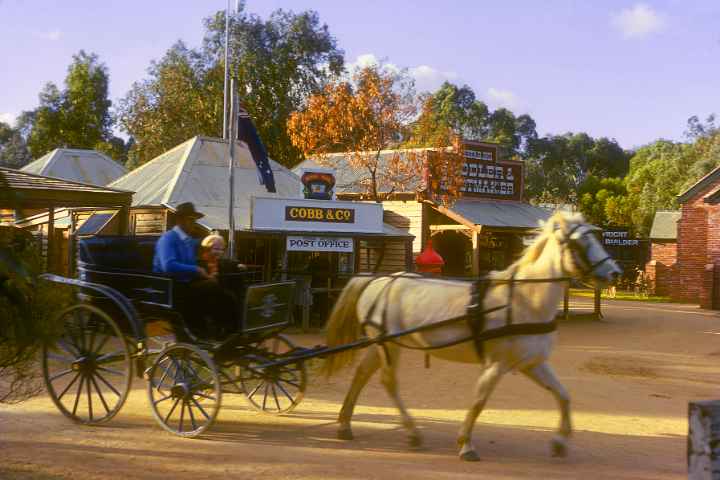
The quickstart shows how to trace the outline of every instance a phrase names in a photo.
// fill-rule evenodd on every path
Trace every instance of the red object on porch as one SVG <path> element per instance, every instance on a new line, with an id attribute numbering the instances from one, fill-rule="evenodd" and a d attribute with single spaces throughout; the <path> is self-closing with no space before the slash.
<path id="1" fill-rule="evenodd" d="M 442 268 L 445 263 L 443 259 L 432 247 L 432 240 L 428 239 L 426 246 L 422 252 L 415 258 L 415 262 L 418 272 L 429 273 L 435 273 L 437 274 L 442 273 Z"/>

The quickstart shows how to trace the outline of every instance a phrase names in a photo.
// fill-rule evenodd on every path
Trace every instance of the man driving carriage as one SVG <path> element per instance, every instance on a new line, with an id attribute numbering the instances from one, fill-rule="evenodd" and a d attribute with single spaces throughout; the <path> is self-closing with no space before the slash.
<path id="1" fill-rule="evenodd" d="M 203 218 L 203 214 L 197 211 L 191 202 L 185 202 L 176 207 L 176 226 L 163 234 L 156 244 L 152 271 L 172 276 L 175 280 L 177 301 L 186 318 L 186 323 L 193 333 L 206 337 L 223 337 L 236 330 L 237 308 L 238 302 L 234 294 L 221 286 L 218 280 L 218 270 L 216 261 L 211 263 L 211 273 L 204 267 L 198 264 L 199 241 L 191 235 L 196 220 Z M 218 236 L 213 236 L 206 242 L 211 258 L 222 254 L 217 252 L 219 245 Z"/>

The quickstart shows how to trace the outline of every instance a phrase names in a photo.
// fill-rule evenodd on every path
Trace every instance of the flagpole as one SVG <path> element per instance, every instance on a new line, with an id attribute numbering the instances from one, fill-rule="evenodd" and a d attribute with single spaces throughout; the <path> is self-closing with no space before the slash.
<path id="1" fill-rule="evenodd" d="M 223 139 L 227 140 L 228 144 L 229 191 L 228 214 L 228 247 L 227 254 L 229 259 L 235 259 L 235 229 L 234 206 L 234 168 L 235 142 L 236 132 L 235 128 L 237 120 L 237 102 L 235 90 L 235 82 L 234 78 L 230 78 L 230 72 L 229 68 L 230 58 L 230 20 L 231 0 L 228 0 L 226 13 L 225 58 L 225 73 L 223 123 Z M 228 101 L 230 104 L 228 113 Z"/>
<path id="2" fill-rule="evenodd" d="M 228 128 L 227 124 L 228 118 L 228 96 L 229 80 L 228 82 L 229 74 L 229 44 L 230 34 L 229 30 L 230 24 L 230 10 L 231 0 L 228 0 L 226 10 L 225 39 L 225 54 L 224 77 L 223 119 L 222 139 L 227 140 L 228 136 Z"/>

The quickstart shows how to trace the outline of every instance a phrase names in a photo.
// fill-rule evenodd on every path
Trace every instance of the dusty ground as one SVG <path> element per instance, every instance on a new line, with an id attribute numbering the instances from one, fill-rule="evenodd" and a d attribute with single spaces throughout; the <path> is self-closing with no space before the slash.
<path id="1" fill-rule="evenodd" d="M 505 376 L 476 427 L 476 440 L 483 462 L 471 464 L 457 460 L 454 439 L 480 368 L 433 360 L 431 370 L 424 369 L 422 356 L 411 352 L 404 356 L 401 389 L 425 436 L 424 450 L 409 451 L 397 416 L 376 378 L 364 393 L 357 411 L 355 426 L 356 441 L 336 441 L 334 420 L 349 382 L 349 373 L 332 382 L 313 378 L 304 403 L 290 416 L 270 417 L 251 412 L 241 397 L 226 396 L 220 417 L 213 430 L 202 439 L 186 440 L 173 437 L 154 424 L 145 396 L 144 385 L 140 380 L 121 414 L 106 427 L 86 428 L 67 423 L 45 396 L 15 407 L 0 407 L 0 478 L 39 479 L 272 478 L 468 478 L 637 479 L 686 478 L 687 401 L 693 399 L 720 398 L 720 315 L 688 306 L 605 301 L 605 322 L 563 322 L 553 364 L 572 396 L 575 430 L 570 455 L 567 459 L 550 458 L 548 443 L 559 417 L 553 399 L 520 375 Z M 301 337 L 302 341 L 314 344 L 317 338 Z"/>

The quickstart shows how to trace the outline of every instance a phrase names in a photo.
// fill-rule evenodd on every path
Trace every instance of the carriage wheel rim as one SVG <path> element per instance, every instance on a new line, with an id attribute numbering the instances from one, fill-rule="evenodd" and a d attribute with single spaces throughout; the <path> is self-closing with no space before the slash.
<path id="1" fill-rule="evenodd" d="M 148 372 L 148 395 L 153 415 L 162 428 L 171 433 L 183 437 L 196 437 L 210 428 L 216 419 L 220 409 L 222 396 L 220 377 L 216 366 L 207 353 L 194 345 L 184 344 L 175 344 L 162 351 L 156 358 Z"/>
<path id="2" fill-rule="evenodd" d="M 285 336 L 280 334 L 257 343 L 260 345 L 266 343 L 270 345 L 268 358 L 252 362 L 245 366 L 239 378 L 244 391 L 246 400 L 255 409 L 263 413 L 279 415 L 289 413 L 297 407 L 304 397 L 307 381 L 307 373 L 304 363 L 300 362 L 280 367 L 270 367 L 261 372 L 253 369 L 255 365 L 269 361 L 283 355 L 280 349 L 293 350 L 296 345 Z"/>
<path id="3" fill-rule="evenodd" d="M 59 321 L 64 319 L 65 329 L 60 337 L 53 343 L 44 345 L 42 352 L 42 363 L 44 383 L 52 401 L 64 416 L 77 423 L 89 425 L 95 425 L 107 422 L 119 412 L 127 398 L 132 382 L 132 363 L 128 344 L 115 321 L 101 310 L 91 305 L 79 304 L 63 310 L 58 316 Z M 84 312 L 85 316 L 78 317 L 78 312 Z"/>

